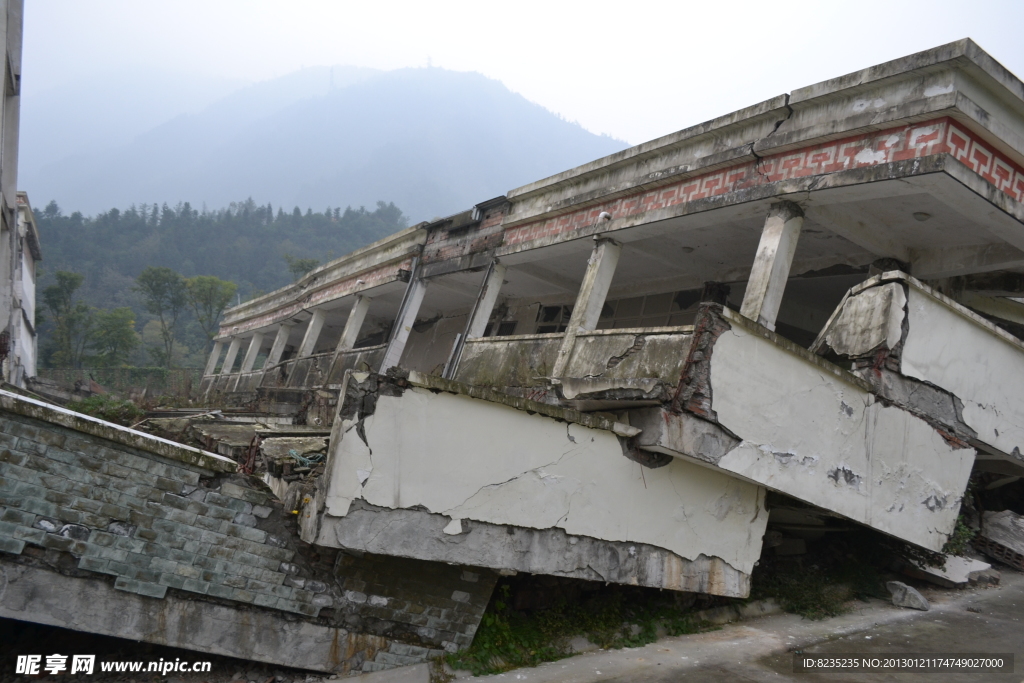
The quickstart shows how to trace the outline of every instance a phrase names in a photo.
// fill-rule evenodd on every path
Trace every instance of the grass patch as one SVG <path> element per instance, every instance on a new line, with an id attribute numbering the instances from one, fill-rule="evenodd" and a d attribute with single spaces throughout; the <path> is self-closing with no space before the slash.
<path id="1" fill-rule="evenodd" d="M 71 402 L 67 405 L 68 409 L 123 426 L 130 426 L 145 418 L 145 412 L 131 401 L 114 398 L 107 394 L 100 394 L 78 401 Z"/>
<path id="2" fill-rule="evenodd" d="M 964 556 L 968 549 L 977 532 L 968 525 L 964 514 L 961 513 L 958 517 L 954 530 L 943 548 L 943 553 L 950 555 Z"/>
<path id="3" fill-rule="evenodd" d="M 639 591 L 633 592 L 616 587 L 575 600 L 562 599 L 549 608 L 529 611 L 518 611 L 512 608 L 512 586 L 503 582 L 497 588 L 469 649 L 445 657 L 451 668 L 468 670 L 475 675 L 498 673 L 520 667 L 530 667 L 571 656 L 569 641 L 576 636 L 583 636 L 601 648 L 612 649 L 645 645 L 657 639 L 659 628 L 669 635 L 680 635 L 708 630 L 709 624 L 699 621 L 675 604 L 672 592 Z"/>

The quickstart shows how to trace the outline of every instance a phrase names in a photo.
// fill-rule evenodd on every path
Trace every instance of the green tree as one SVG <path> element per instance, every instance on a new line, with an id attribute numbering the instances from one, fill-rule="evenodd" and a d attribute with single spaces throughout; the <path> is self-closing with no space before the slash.
<path id="1" fill-rule="evenodd" d="M 237 287 L 235 283 L 212 276 L 199 276 L 185 279 L 188 300 L 205 335 L 208 343 L 213 339 L 217 332 L 217 326 L 221 315 L 237 291 Z"/>
<path id="2" fill-rule="evenodd" d="M 85 351 L 92 334 L 93 322 L 93 310 L 83 302 L 75 300 L 75 294 L 84 281 L 84 276 L 78 273 L 67 271 L 56 271 L 55 276 L 56 283 L 43 289 L 42 299 L 51 316 L 55 326 L 52 345 L 51 363 L 58 367 L 81 367 Z"/>
<path id="3" fill-rule="evenodd" d="M 187 287 L 182 276 L 170 268 L 149 266 L 136 279 L 135 290 L 142 295 L 146 310 L 158 319 L 163 347 L 151 347 L 150 352 L 158 364 L 168 368 L 172 367 L 174 344 L 179 328 L 182 314 L 188 304 Z"/>
<path id="4" fill-rule="evenodd" d="M 94 329 L 90 346 L 96 353 L 93 360 L 98 365 L 110 367 L 124 365 L 132 351 L 139 345 L 139 336 L 135 330 L 135 315 L 129 307 L 120 307 L 110 310 L 96 310 L 94 316 Z"/>
<path id="5" fill-rule="evenodd" d="M 292 256 L 291 254 L 285 253 L 283 257 L 287 264 L 288 270 L 294 279 L 298 279 L 318 266 L 320 262 L 316 259 L 312 258 L 301 258 Z"/>

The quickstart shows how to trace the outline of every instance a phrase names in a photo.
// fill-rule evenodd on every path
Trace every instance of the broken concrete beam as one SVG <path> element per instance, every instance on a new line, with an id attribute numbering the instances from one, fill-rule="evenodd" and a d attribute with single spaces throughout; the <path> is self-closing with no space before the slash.
<path id="1" fill-rule="evenodd" d="M 902 582 L 896 581 L 890 581 L 886 583 L 886 587 L 891 594 L 892 604 L 896 606 L 924 611 L 930 611 L 930 603 L 915 589 Z"/>
<path id="2" fill-rule="evenodd" d="M 635 441 L 638 448 L 677 457 L 684 457 L 716 465 L 722 458 L 739 444 L 740 440 L 719 425 L 688 413 L 675 413 L 660 407 L 654 407 L 629 411 L 630 424 L 642 430 Z"/>

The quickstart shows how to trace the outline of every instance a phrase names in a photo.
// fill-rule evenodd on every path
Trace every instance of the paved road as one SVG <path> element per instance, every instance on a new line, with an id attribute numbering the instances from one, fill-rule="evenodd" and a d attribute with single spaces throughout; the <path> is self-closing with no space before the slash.
<path id="1" fill-rule="evenodd" d="M 1006 569 L 1001 586 L 960 591 L 923 591 L 934 607 L 928 613 L 897 608 L 877 600 L 841 617 L 815 622 L 790 615 L 770 616 L 703 634 L 663 639 L 642 648 L 591 653 L 533 668 L 468 681 L 520 681 L 531 683 L 632 683 L 638 681 L 657 683 L 698 682 L 704 683 L 763 682 L 833 683 L 898 681 L 995 683 L 1024 683 L 1024 575 Z M 1017 657 L 1015 673 L 793 673 L 793 649 L 814 653 L 914 653 L 1013 652 Z"/>

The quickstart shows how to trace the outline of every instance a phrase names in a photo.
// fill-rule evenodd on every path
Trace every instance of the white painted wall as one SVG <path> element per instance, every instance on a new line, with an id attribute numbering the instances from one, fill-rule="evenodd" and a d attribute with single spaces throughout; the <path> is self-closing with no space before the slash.
<path id="1" fill-rule="evenodd" d="M 976 431 L 980 440 L 1008 454 L 1017 451 L 1024 454 L 1024 350 L 980 323 L 970 320 L 947 304 L 913 287 L 909 287 L 909 329 L 902 356 L 902 371 L 905 375 L 932 383 L 951 392 L 964 402 L 963 421 Z"/>
<path id="2" fill-rule="evenodd" d="M 749 574 L 760 553 L 767 516 L 763 506 L 764 488 L 679 459 L 659 469 L 647 469 L 626 458 L 615 435 L 459 395 L 410 389 L 400 398 L 380 396 L 375 413 L 364 420 L 367 447 L 350 424 L 340 442 L 332 445 L 326 507 L 327 515 L 346 516 L 352 499 L 361 498 L 374 505 L 391 508 L 421 507 L 450 517 L 539 529 L 560 528 L 568 533 L 605 540 L 644 543 L 664 548 L 692 561 L 702 555 L 719 557 L 738 570 Z"/>
<path id="3" fill-rule="evenodd" d="M 876 403 L 873 396 L 854 382 L 847 382 L 810 361 L 734 324 L 715 344 L 711 364 L 712 405 L 721 424 L 743 439 L 740 445 L 720 459 L 719 468 L 934 551 L 940 549 L 954 527 L 962 495 L 974 461 L 974 449 L 953 449 L 930 425 L 903 410 Z"/>

